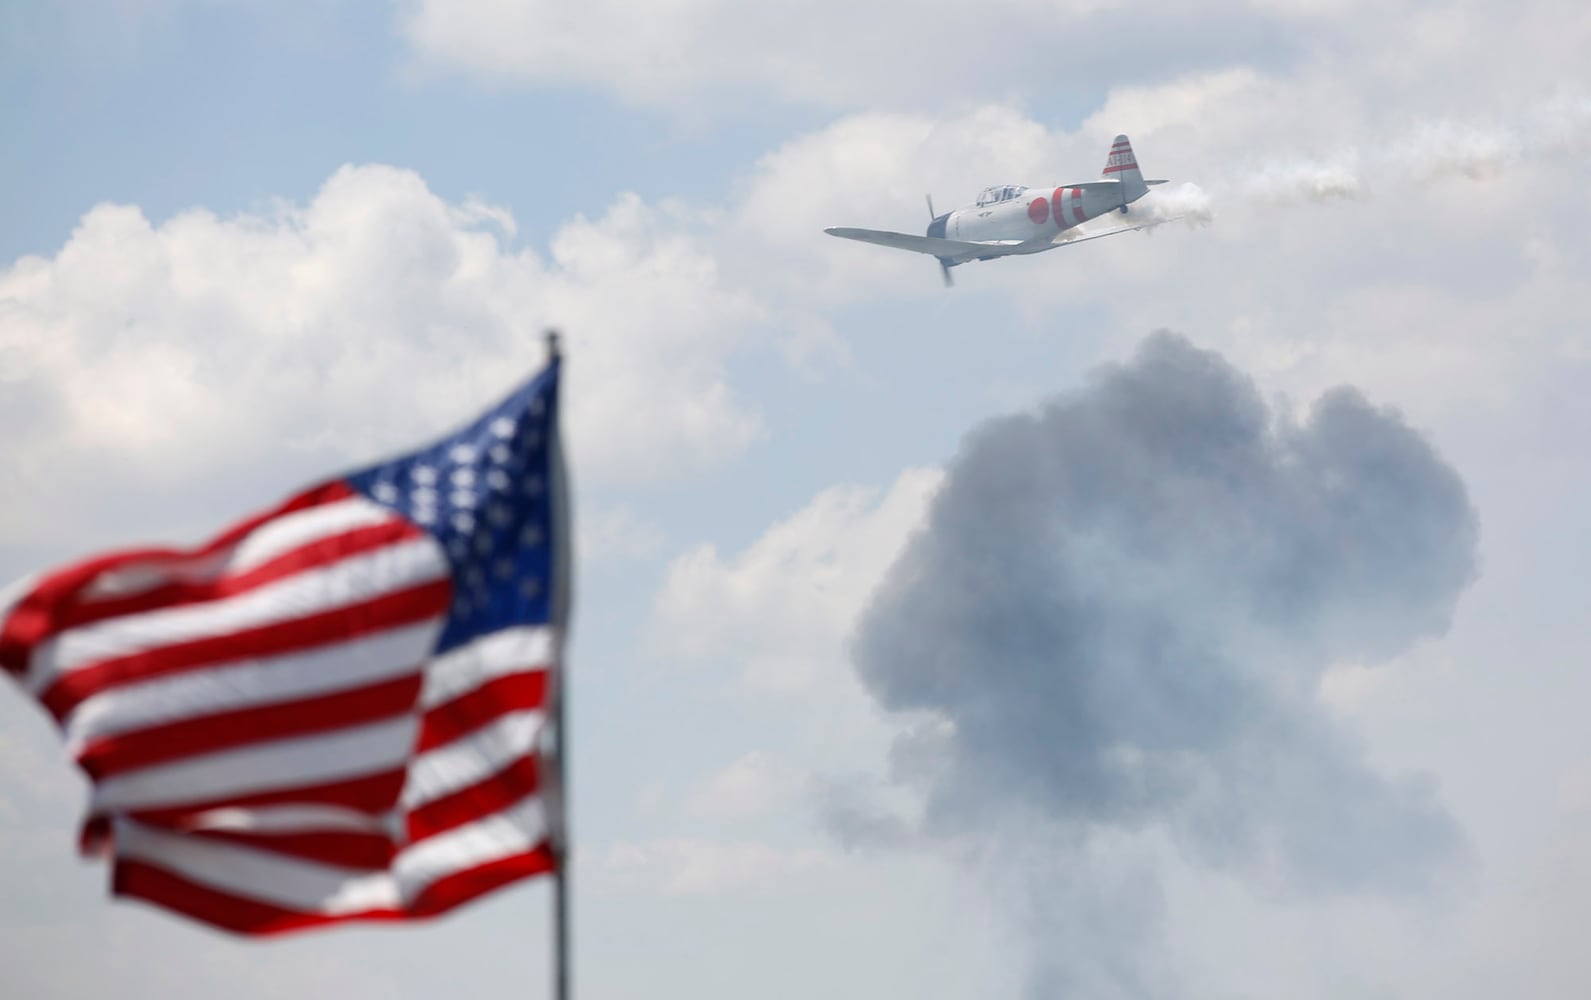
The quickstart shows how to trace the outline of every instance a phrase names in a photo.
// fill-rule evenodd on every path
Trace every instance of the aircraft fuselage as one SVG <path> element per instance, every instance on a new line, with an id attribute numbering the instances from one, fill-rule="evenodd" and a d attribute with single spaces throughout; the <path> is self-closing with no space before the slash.
<path id="1" fill-rule="evenodd" d="M 933 214 L 929 199 L 931 221 L 923 237 L 894 231 L 830 226 L 824 232 L 837 237 L 936 256 L 949 284 L 951 267 L 973 260 L 989 260 L 1008 255 L 1037 253 L 1061 246 L 1150 227 L 1163 219 L 1129 224 L 1108 231 L 1067 234 L 1069 230 L 1114 211 L 1122 211 L 1147 193 L 1150 185 L 1164 182 L 1143 178 L 1126 135 L 1117 135 L 1099 179 L 1049 188 L 1031 188 L 1021 185 L 1001 185 L 985 189 L 974 204 L 942 215 Z"/>
<path id="2" fill-rule="evenodd" d="M 986 189 L 977 204 L 939 216 L 930 223 L 926 236 L 970 242 L 995 241 L 1016 241 L 1032 245 L 1031 250 L 1021 246 L 1004 247 L 998 255 L 1040 251 L 1053 248 L 1056 236 L 1087 221 L 1106 215 L 1138 199 L 1124 193 L 1120 184 L 1100 185 L 1089 184 L 1042 189 L 1013 185 Z M 1130 192 L 1140 197 L 1142 192 Z"/>

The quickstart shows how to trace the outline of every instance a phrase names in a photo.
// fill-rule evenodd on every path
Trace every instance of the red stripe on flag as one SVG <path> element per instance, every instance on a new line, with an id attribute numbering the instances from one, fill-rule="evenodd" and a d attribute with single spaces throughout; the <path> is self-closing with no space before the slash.
<path id="1" fill-rule="evenodd" d="M 384 920 L 401 919 L 406 915 L 397 910 L 376 910 L 333 916 L 291 910 L 198 884 L 157 866 L 137 860 L 118 860 L 112 882 L 112 894 L 141 900 L 236 933 L 250 935 L 271 935 L 352 920 Z"/>
<path id="2" fill-rule="evenodd" d="M 95 781 L 141 767 L 255 743 L 341 729 L 412 711 L 421 689 L 422 677 L 417 666 L 415 674 L 347 691 L 193 718 L 90 741 L 76 759 Z"/>
<path id="3" fill-rule="evenodd" d="M 64 608 L 74 606 L 84 588 L 103 573 L 135 563 L 182 563 L 208 558 L 236 545 L 249 534 L 267 522 L 287 514 L 347 499 L 356 494 L 345 481 L 336 480 L 303 492 L 273 509 L 246 519 L 205 545 L 196 549 L 152 548 L 122 551 L 101 556 L 64 568 L 39 581 L 0 624 L 0 666 L 14 674 L 25 671 L 29 651 L 52 631 L 53 624 Z"/>
<path id="4" fill-rule="evenodd" d="M 449 743 L 481 728 L 509 712 L 541 708 L 546 704 L 547 674 L 545 668 L 535 668 L 527 665 L 526 671 L 496 678 L 464 695 L 428 711 L 423 717 L 416 752 L 421 753 Z"/>
<path id="5" fill-rule="evenodd" d="M 491 447 L 490 466 L 527 469 L 543 479 L 555 471 L 557 360 L 541 376 L 455 436 L 345 479 L 331 480 L 239 521 L 195 547 L 149 547 L 102 554 L 5 589 L 0 610 L 0 668 L 14 675 L 60 723 L 93 788 L 82 840 L 114 858 L 112 891 L 238 934 L 268 935 L 339 923 L 434 916 L 518 879 L 555 870 L 550 836 L 559 803 L 542 800 L 536 744 L 550 692 L 551 652 L 561 624 L 540 604 L 507 621 L 460 618 L 458 656 L 434 650 L 455 590 L 439 537 L 350 486 L 424 476 L 462 483 L 486 427 L 509 451 Z M 555 533 L 556 509 L 494 484 L 491 494 L 543 534 Z M 477 551 L 501 540 L 476 533 L 464 539 Z M 517 593 L 508 580 L 493 583 L 495 596 Z"/>
<path id="6" fill-rule="evenodd" d="M 451 581 L 440 580 L 327 612 L 152 649 L 73 670 L 57 680 L 38 698 L 59 722 L 88 697 L 114 687 L 200 668 L 217 668 L 220 664 L 300 651 L 337 640 L 349 639 L 412 623 L 445 613 L 451 598 Z"/>
<path id="7" fill-rule="evenodd" d="M 58 611 L 44 639 L 70 628 L 127 615 L 233 597 L 300 572 L 328 565 L 349 557 L 373 551 L 393 543 L 422 536 L 424 531 L 400 518 L 388 522 L 351 530 L 342 534 L 319 539 L 245 572 L 205 582 L 172 584 L 124 598 L 69 605 Z"/>
<path id="8" fill-rule="evenodd" d="M 332 805 L 369 815 L 378 815 L 393 809 L 397 804 L 406 776 L 406 767 L 343 780 L 212 799 L 173 807 L 132 811 L 129 817 L 148 825 L 174 830 L 187 830 L 193 826 L 192 817 L 217 809 L 254 807 L 289 804 L 298 805 Z M 91 824 L 96 820 L 92 816 L 87 822 Z"/>
<path id="9" fill-rule="evenodd" d="M 524 877 L 549 873 L 557 868 L 550 845 L 544 843 L 531 850 L 451 874 L 431 884 L 404 910 L 372 910 L 332 916 L 288 909 L 247 897 L 204 886 L 156 865 L 136 860 L 121 860 L 116 864 L 111 891 L 118 896 L 137 899 L 235 933 L 252 936 L 266 936 L 354 921 L 380 921 L 437 916 Z"/>
<path id="10" fill-rule="evenodd" d="M 349 869 L 375 871 L 387 869 L 398 848 L 389 836 L 381 833 L 329 830 L 295 833 L 275 833 L 235 830 L 198 830 L 189 832 L 190 836 L 244 846 L 271 853 Z"/>
<path id="11" fill-rule="evenodd" d="M 429 916 L 444 912 L 521 878 L 555 871 L 557 865 L 550 846 L 544 843 L 529 851 L 456 873 L 434 882 L 409 905 L 409 912 L 416 916 Z"/>
<path id="12" fill-rule="evenodd" d="M 408 814 L 408 833 L 410 842 L 417 842 L 504 810 L 536 792 L 540 783 L 539 760 L 534 756 L 526 756 L 515 761 L 487 779 L 416 808 Z"/>

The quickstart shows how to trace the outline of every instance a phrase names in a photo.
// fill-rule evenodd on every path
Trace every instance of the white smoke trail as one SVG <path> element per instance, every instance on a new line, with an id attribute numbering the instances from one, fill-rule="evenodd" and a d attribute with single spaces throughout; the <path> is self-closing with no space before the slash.
<path id="1" fill-rule="evenodd" d="M 1323 156 L 1275 156 L 1242 173 L 1229 192 L 1237 196 L 1270 204 L 1370 198 L 1373 188 L 1392 188 L 1455 179 L 1477 182 L 1493 181 L 1522 165 L 1545 162 L 1584 153 L 1591 145 L 1591 97 L 1564 94 L 1546 101 L 1505 124 L 1486 119 L 1438 118 L 1416 123 L 1403 133 L 1376 144 L 1372 154 L 1351 146 Z"/>
<path id="2" fill-rule="evenodd" d="M 1526 140 L 1518 133 L 1477 123 L 1441 120 L 1421 124 L 1408 136 L 1392 146 L 1379 166 L 1394 178 L 1424 182 L 1452 176 L 1481 181 L 1497 178 L 1521 158 Z"/>
<path id="3" fill-rule="evenodd" d="M 1249 198 L 1271 203 L 1281 203 L 1302 200 L 1318 202 L 1336 199 L 1358 199 L 1365 190 L 1356 165 L 1357 156 L 1344 153 L 1329 161 L 1304 161 L 1267 163 L 1245 179 L 1240 186 L 1242 194 Z"/>
<path id="4" fill-rule="evenodd" d="M 1192 226 L 1202 226 L 1210 224 L 1215 219 L 1210 195 L 1198 185 L 1190 182 L 1184 182 L 1176 186 L 1155 189 L 1151 196 L 1132 206 L 1131 214 L 1141 221 L 1158 221 L 1163 222 L 1181 220 Z"/>

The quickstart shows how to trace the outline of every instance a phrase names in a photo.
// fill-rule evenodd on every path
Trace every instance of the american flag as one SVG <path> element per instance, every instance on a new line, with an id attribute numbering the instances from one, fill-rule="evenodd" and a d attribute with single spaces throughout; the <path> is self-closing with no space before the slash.
<path id="1" fill-rule="evenodd" d="M 424 448 L 315 486 L 191 549 L 143 549 L 103 555 L 30 578 L 0 593 L 0 665 L 53 716 L 93 789 L 81 837 L 84 852 L 113 858 L 112 890 L 240 934 L 269 934 L 345 921 L 434 916 L 516 879 L 555 869 L 562 830 L 549 741 L 567 600 L 563 483 L 557 436 L 558 358 L 544 371 L 460 432 Z"/>

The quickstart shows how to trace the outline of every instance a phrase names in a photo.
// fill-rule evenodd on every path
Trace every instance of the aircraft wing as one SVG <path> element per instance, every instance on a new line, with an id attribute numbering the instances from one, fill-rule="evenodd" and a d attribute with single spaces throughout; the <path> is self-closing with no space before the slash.
<path id="1" fill-rule="evenodd" d="M 950 240 L 885 231 L 840 227 L 831 227 L 824 230 L 828 235 L 947 258 L 962 257 L 1022 245 L 1020 240 L 975 242 Z"/>
<path id="2" fill-rule="evenodd" d="M 1182 216 L 1163 219 L 1158 219 L 1131 226 L 1126 226 L 1101 232 L 1072 235 L 1079 233 L 1075 229 L 1065 231 L 1057 235 L 1052 241 L 1056 247 L 1073 244 L 1134 231 L 1147 230 L 1171 221 L 1177 221 Z"/>

